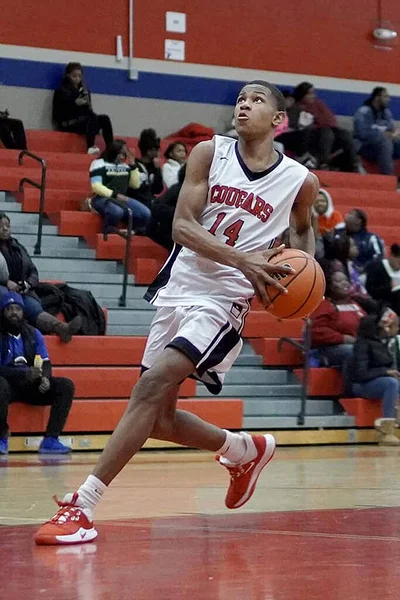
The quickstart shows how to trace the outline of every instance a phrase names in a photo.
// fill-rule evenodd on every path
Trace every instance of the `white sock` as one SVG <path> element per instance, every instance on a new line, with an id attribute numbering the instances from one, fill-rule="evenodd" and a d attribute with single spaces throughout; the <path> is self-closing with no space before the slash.
<path id="1" fill-rule="evenodd" d="M 235 464 L 246 463 L 257 457 L 257 450 L 251 437 L 251 436 L 243 432 L 237 433 L 233 433 L 227 430 L 223 430 L 226 432 L 226 439 L 224 444 L 217 453 L 221 456 L 220 462 L 223 464 Z"/>
<path id="2" fill-rule="evenodd" d="M 103 482 L 93 475 L 89 475 L 84 483 L 79 487 L 77 491 L 79 499 L 78 504 L 85 508 L 90 509 L 88 510 L 93 511 L 95 507 L 102 497 L 103 494 L 107 487 Z"/>

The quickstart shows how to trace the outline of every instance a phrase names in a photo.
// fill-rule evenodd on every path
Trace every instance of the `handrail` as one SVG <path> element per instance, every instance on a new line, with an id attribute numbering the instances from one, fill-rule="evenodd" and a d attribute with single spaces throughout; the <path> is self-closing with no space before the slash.
<path id="1" fill-rule="evenodd" d="M 41 180 L 40 184 L 26 177 L 21 179 L 19 183 L 19 192 L 23 191 L 24 184 L 28 184 L 40 190 L 39 217 L 37 239 L 34 249 L 34 255 L 41 255 L 41 245 L 42 237 L 43 221 L 45 197 L 47 166 L 45 160 L 27 150 L 22 150 L 19 155 L 18 159 L 19 165 L 23 165 L 23 157 L 27 156 L 35 160 L 41 164 Z"/>
<path id="2" fill-rule="evenodd" d="M 297 424 L 302 427 L 305 423 L 305 419 L 306 407 L 308 398 L 307 394 L 309 370 L 309 358 L 311 346 L 311 321 L 309 318 L 305 320 L 305 324 L 303 338 L 303 342 L 300 342 L 289 337 L 281 337 L 278 342 L 278 351 L 281 352 L 283 343 L 288 343 L 301 351 L 303 358 L 303 372 L 301 394 L 301 402 L 300 411 L 297 417 Z"/>
<path id="3" fill-rule="evenodd" d="M 126 307 L 126 300 L 128 280 L 130 256 L 131 252 L 131 243 L 133 232 L 133 214 L 131 209 L 124 203 L 123 203 L 111 198 L 106 201 L 108 201 L 127 210 L 128 216 L 128 224 L 126 233 L 114 227 L 110 227 L 105 224 L 105 227 L 103 235 L 103 239 L 106 241 L 109 233 L 114 233 L 126 240 L 124 262 L 124 267 L 122 291 L 119 301 L 119 307 Z"/>

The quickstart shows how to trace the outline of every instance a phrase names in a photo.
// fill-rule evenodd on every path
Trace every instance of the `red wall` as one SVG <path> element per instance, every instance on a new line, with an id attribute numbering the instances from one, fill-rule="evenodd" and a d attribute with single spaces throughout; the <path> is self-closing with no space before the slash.
<path id="1" fill-rule="evenodd" d="M 186 0 L 135 0 L 135 56 L 145 58 L 162 59 L 165 34 L 165 10 L 188 11 L 188 31 L 186 35 L 168 34 L 172 37 L 186 39 L 186 62 L 229 66 L 382 81 L 400 82 L 400 44 L 389 52 L 375 49 L 367 35 L 375 26 L 377 0 L 312 0 L 277 2 L 273 0 L 259 0 L 255 2 L 244 2 L 240 0 L 203 0 L 193 3 Z M 2 0 L 2 18 L 0 24 L 0 39 L 2 43 L 110 54 L 115 53 L 115 36 L 122 33 L 127 42 L 128 0 L 71 0 L 66 1 L 32 0 Z M 400 27 L 400 2 L 396 0 L 382 0 L 384 17 Z"/>

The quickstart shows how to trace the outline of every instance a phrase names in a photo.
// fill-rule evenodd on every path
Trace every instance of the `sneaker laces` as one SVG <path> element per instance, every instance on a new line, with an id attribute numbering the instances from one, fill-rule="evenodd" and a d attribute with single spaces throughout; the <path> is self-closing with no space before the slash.
<path id="1" fill-rule="evenodd" d="M 82 509 L 75 504 L 75 503 L 79 495 L 75 492 L 72 497 L 72 500 L 68 502 L 60 501 L 57 496 L 53 496 L 53 498 L 56 503 L 60 508 L 54 516 L 47 522 L 52 523 L 63 524 L 69 520 L 72 521 L 79 520 L 80 516 L 82 513 Z"/>
<path id="2" fill-rule="evenodd" d="M 229 471 L 232 482 L 233 481 L 243 475 L 245 471 L 243 465 L 236 465 L 232 467 L 227 467 Z"/>

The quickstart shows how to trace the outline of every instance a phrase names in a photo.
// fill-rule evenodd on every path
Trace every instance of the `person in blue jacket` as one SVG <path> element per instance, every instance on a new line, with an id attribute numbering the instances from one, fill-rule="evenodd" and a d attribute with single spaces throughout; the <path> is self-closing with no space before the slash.
<path id="1" fill-rule="evenodd" d="M 378 164 L 380 173 L 388 175 L 392 175 L 394 172 L 393 160 L 400 159 L 400 130 L 397 129 L 391 112 L 389 108 L 390 97 L 386 88 L 382 87 L 375 87 L 372 92 L 371 95 L 357 111 L 354 117 L 354 136 L 359 141 L 360 145 L 359 153 L 367 159 Z"/>

